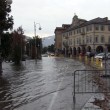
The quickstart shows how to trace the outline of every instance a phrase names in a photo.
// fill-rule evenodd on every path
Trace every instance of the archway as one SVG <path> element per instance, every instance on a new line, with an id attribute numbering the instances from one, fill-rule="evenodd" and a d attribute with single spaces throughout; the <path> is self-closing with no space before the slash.
<path id="1" fill-rule="evenodd" d="M 66 48 L 66 57 L 69 57 L 69 48 Z"/>
<path id="2" fill-rule="evenodd" d="M 82 48 L 82 54 L 85 54 L 86 53 L 86 49 L 84 45 Z"/>
<path id="3" fill-rule="evenodd" d="M 65 48 L 64 47 L 62 53 L 64 56 L 65 52 Z"/>
<path id="4" fill-rule="evenodd" d="M 91 52 L 91 47 L 89 45 L 87 48 L 87 52 Z"/>
<path id="5" fill-rule="evenodd" d="M 96 49 L 96 52 L 99 53 L 103 52 L 104 50 L 102 46 L 98 46 Z"/>
<path id="6" fill-rule="evenodd" d="M 107 47 L 108 52 L 110 52 L 110 45 L 108 46 Z"/>
<path id="7" fill-rule="evenodd" d="M 76 55 L 76 48 L 74 46 L 73 51 L 73 55 Z"/>
<path id="8" fill-rule="evenodd" d="M 72 48 L 70 48 L 70 54 L 72 54 Z"/>
<path id="9" fill-rule="evenodd" d="M 82 53 L 81 52 L 81 50 L 79 46 L 78 48 L 78 54 Z"/>

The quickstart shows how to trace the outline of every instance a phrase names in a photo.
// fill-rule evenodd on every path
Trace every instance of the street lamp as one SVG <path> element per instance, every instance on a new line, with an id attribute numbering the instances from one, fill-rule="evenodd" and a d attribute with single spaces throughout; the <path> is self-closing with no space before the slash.
<path id="1" fill-rule="evenodd" d="M 40 23 L 36 23 L 34 21 L 34 34 L 36 38 L 36 25 L 38 24 L 39 26 L 39 28 L 37 29 L 42 30 Z"/>
<path id="2" fill-rule="evenodd" d="M 40 23 L 36 23 L 34 21 L 34 29 L 35 41 L 35 55 L 39 54 L 37 53 L 36 42 L 36 25 L 38 24 L 39 26 L 39 28 L 37 29 L 42 30 Z"/>
<path id="3" fill-rule="evenodd" d="M 2 30 L 0 30 L 0 75 L 2 72 L 2 64 L 1 51 L 1 38 Z M 6 0 L 6 1 L 8 5 L 12 4 L 12 0 Z M 3 20 L 2 18 L 1 21 Z"/>
<path id="4" fill-rule="evenodd" d="M 8 5 L 9 4 L 12 4 L 12 0 L 7 0 Z"/>
<path id="5" fill-rule="evenodd" d="M 21 26 L 18 30 L 18 34 L 20 38 L 20 44 L 21 42 L 20 46 L 21 44 L 21 50 L 20 48 L 21 52 L 21 56 L 20 54 L 21 60 L 22 62 L 22 38 L 23 40 L 22 36 L 23 38 L 22 33 L 22 29 L 21 31 L 22 27 Z"/>

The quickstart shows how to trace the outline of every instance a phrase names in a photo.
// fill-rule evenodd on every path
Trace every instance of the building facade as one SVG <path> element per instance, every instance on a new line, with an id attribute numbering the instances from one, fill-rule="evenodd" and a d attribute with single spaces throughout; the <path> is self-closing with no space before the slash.
<path id="1" fill-rule="evenodd" d="M 96 53 L 105 52 L 105 51 L 110 52 L 110 21 L 107 17 L 103 18 L 101 18 L 99 17 L 88 21 L 83 19 L 79 19 L 77 15 L 75 15 L 72 20 L 72 22 L 70 26 L 62 32 L 60 33 L 60 37 L 62 37 L 61 43 L 62 51 L 63 51 L 65 55 L 70 56 L 70 55 L 74 56 L 75 55 L 79 55 L 80 53 L 85 54 L 87 52 L 92 52 Z M 56 32 L 55 35 L 55 39 L 57 35 L 57 33 Z"/>
<path id="2" fill-rule="evenodd" d="M 65 29 L 69 29 L 67 28 L 71 26 L 68 24 L 63 24 L 62 27 L 56 27 L 55 32 L 54 30 L 55 36 L 55 52 L 58 53 L 62 53 L 62 47 L 63 49 L 62 44 L 62 33 L 65 31 L 67 30 Z"/>

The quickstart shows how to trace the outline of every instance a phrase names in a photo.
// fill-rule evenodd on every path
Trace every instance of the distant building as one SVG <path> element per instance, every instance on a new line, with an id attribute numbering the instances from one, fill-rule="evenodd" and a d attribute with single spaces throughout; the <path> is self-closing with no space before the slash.
<path id="1" fill-rule="evenodd" d="M 55 38 L 56 50 L 60 48 L 65 54 L 66 55 L 79 55 L 81 53 L 85 54 L 87 52 L 93 52 L 98 53 L 103 52 L 105 51 L 110 52 L 110 19 L 109 21 L 107 17 L 103 18 L 101 18 L 99 17 L 88 21 L 83 19 L 79 19 L 77 15 L 75 15 L 72 20 L 72 24 L 68 27 L 65 29 L 61 29 L 63 30 L 56 28 L 55 31 Z"/>
<path id="2" fill-rule="evenodd" d="M 66 32 L 66 28 L 67 29 L 71 26 L 68 24 L 63 24 L 62 27 L 56 27 L 55 32 L 54 30 L 55 36 L 55 51 L 57 52 L 61 52 L 62 50 L 62 34 L 65 30 Z"/>

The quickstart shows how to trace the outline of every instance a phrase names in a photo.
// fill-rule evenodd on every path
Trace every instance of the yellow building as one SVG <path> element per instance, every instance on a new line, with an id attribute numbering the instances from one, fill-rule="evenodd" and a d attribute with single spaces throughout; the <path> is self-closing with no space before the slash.
<path id="1" fill-rule="evenodd" d="M 93 52 L 98 53 L 106 51 L 110 52 L 110 21 L 107 17 L 103 18 L 101 18 L 99 17 L 88 21 L 83 19 L 79 19 L 77 15 L 75 15 L 72 20 L 72 22 L 70 26 L 62 32 L 61 32 L 59 36 L 62 37 L 61 44 L 62 50 L 65 54 L 66 55 L 79 55 L 79 53 L 85 54 L 87 52 Z M 55 39 L 58 34 L 56 32 L 55 34 Z M 57 47 L 56 48 L 57 50 Z"/>
<path id="2" fill-rule="evenodd" d="M 65 30 L 66 31 L 67 28 L 71 26 L 67 24 L 63 24 L 62 27 L 56 27 L 55 32 L 54 30 L 55 36 L 55 49 L 56 53 L 61 53 L 62 51 L 62 34 Z"/>

